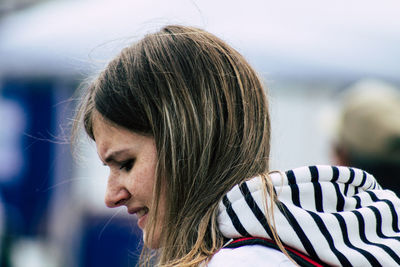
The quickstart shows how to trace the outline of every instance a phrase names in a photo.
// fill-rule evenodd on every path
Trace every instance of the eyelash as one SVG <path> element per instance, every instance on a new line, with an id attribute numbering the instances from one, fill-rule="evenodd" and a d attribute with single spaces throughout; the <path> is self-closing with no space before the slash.
<path id="1" fill-rule="evenodd" d="M 134 162 L 134 161 L 135 160 L 132 159 L 122 162 L 119 169 L 121 170 L 130 171 L 132 169 Z"/>

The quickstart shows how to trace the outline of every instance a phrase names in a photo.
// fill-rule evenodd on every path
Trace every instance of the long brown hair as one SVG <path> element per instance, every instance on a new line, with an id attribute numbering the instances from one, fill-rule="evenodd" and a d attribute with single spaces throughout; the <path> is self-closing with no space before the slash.
<path id="1" fill-rule="evenodd" d="M 171 25 L 163 28 L 158 32 L 146 35 L 142 40 L 123 50 L 107 67 L 88 88 L 79 108 L 77 122 L 83 120 L 86 133 L 94 139 L 92 116 L 96 109 L 103 117 L 115 124 L 135 132 L 154 137 L 158 155 L 158 163 L 153 194 L 154 202 L 149 214 L 146 229 L 149 233 L 153 233 L 157 215 L 161 188 L 165 189 L 166 195 L 162 234 L 159 252 L 159 266 L 195 266 L 208 258 L 221 248 L 224 240 L 216 225 L 218 203 L 222 196 L 234 186 L 248 178 L 268 172 L 270 145 L 270 121 L 266 97 L 262 83 L 256 73 L 239 53 L 217 37 L 205 31 L 191 27 Z M 148 234 L 147 239 L 151 238 L 152 234 Z"/>

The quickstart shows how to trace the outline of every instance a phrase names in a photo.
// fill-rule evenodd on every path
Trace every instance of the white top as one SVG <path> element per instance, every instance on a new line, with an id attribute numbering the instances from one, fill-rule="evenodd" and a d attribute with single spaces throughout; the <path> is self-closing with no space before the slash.
<path id="1" fill-rule="evenodd" d="M 206 266 L 209 267 L 216 267 L 237 266 L 260 267 L 272 266 L 287 267 L 292 267 L 296 265 L 288 259 L 286 255 L 276 249 L 265 247 L 261 245 L 248 245 L 237 248 L 225 248 L 218 251 L 212 258 Z"/>

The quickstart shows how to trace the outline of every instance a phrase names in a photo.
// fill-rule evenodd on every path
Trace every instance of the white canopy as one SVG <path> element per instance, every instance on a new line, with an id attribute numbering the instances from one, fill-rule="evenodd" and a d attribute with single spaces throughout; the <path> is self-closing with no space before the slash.
<path id="1" fill-rule="evenodd" d="M 0 24 L 0 75 L 69 75 L 84 74 L 90 72 L 92 66 L 103 66 L 106 60 L 119 51 L 121 47 L 150 31 L 154 31 L 164 24 L 173 23 L 198 26 L 214 33 L 226 40 L 244 54 L 259 71 L 273 75 L 310 77 L 333 76 L 375 76 L 400 81 L 400 2 L 396 0 L 375 1 L 371 0 L 353 0 L 323 1 L 313 0 L 295 1 L 249 0 L 245 1 L 227 0 L 145 0 L 54 0 L 45 2 L 30 9 L 19 12 L 3 19 Z"/>

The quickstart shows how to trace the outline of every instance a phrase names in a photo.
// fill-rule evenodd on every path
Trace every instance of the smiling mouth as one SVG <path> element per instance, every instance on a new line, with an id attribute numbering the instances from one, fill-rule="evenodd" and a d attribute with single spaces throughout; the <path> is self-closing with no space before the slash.
<path id="1" fill-rule="evenodd" d="M 144 230 L 147 220 L 147 216 L 149 209 L 146 207 L 144 207 L 142 208 L 136 212 L 137 218 L 137 224 L 140 229 Z"/>
<path id="2" fill-rule="evenodd" d="M 132 211 L 128 212 L 131 214 L 136 214 L 138 218 L 140 218 L 147 214 L 149 210 L 147 207 L 145 207 Z"/>

